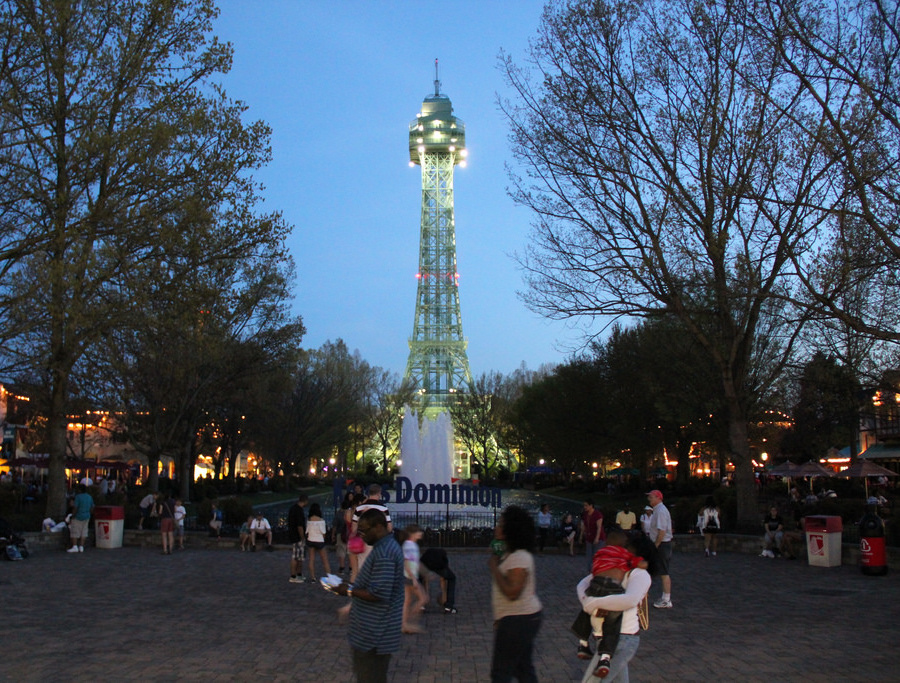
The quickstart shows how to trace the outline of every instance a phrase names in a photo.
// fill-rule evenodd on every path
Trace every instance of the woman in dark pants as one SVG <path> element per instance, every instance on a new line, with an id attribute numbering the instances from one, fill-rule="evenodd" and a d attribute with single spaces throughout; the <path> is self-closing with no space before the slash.
<path id="1" fill-rule="evenodd" d="M 502 542 L 494 546 L 504 546 L 492 555 L 489 562 L 492 579 L 492 602 L 495 630 L 495 635 L 491 671 L 491 683 L 506 683 L 514 679 L 522 683 L 536 683 L 537 679 L 532 660 L 533 643 L 540 626 L 542 605 L 535 592 L 535 571 L 533 549 L 535 534 L 534 523 L 530 514 L 522 508 L 510 505 L 504 511 L 495 530 L 495 538 Z"/>

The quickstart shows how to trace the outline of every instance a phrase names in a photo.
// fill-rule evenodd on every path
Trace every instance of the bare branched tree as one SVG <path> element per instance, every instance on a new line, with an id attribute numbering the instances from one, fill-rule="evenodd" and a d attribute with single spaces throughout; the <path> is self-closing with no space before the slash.
<path id="1" fill-rule="evenodd" d="M 786 113 L 806 95 L 801 85 L 783 77 L 777 50 L 747 31 L 750 2 L 577 0 L 547 8 L 525 68 L 506 58 L 502 65 L 518 99 L 503 106 L 511 124 L 514 153 L 526 177 L 513 176 L 515 199 L 535 212 L 533 246 L 521 260 L 528 278 L 527 302 L 535 309 L 555 318 L 587 317 L 614 320 L 623 316 L 675 314 L 709 357 L 721 383 L 738 494 L 739 524 L 757 525 L 756 494 L 748 441 L 747 417 L 767 381 L 787 358 L 804 319 L 782 300 L 790 295 L 795 261 L 805 258 L 825 217 L 809 207 L 825 204 L 836 171 L 814 140 L 799 136 Z M 762 344 L 769 360 L 765 377 L 756 371 L 753 361 Z M 827 125 L 821 115 L 807 124 L 816 133 Z"/>
<path id="2" fill-rule="evenodd" d="M 897 289 L 900 260 L 900 92 L 900 30 L 897 3 L 878 0 L 819 2 L 811 0 L 759 0 L 747 16 L 748 28 L 764 48 L 774 50 L 785 87 L 800 88 L 796 104 L 765 97 L 795 126 L 797 135 L 818 146 L 821 154 L 836 164 L 837 174 L 825 193 L 814 198 L 821 228 L 816 236 L 817 258 L 806 258 L 802 252 L 793 256 L 800 284 L 797 301 L 819 318 L 833 320 L 859 334 L 894 342 L 900 341 L 900 312 Z"/>

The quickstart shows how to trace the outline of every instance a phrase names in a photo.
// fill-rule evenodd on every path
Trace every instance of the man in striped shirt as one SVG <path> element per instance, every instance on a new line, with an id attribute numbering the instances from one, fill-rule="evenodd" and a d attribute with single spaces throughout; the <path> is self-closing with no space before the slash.
<path id="1" fill-rule="evenodd" d="M 400 647 L 404 590 L 403 552 L 388 529 L 386 517 L 380 510 L 370 509 L 361 514 L 355 524 L 364 541 L 373 548 L 360 569 L 354 584 L 343 583 L 335 590 L 338 594 L 351 596 L 349 641 L 352 649 L 354 674 L 360 683 L 386 683 L 391 654 L 398 651 Z"/>

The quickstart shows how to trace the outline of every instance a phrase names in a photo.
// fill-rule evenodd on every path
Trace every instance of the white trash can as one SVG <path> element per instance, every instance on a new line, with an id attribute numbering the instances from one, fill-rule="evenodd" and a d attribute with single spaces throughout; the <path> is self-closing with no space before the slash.
<path id="1" fill-rule="evenodd" d="M 840 516 L 814 515 L 806 516 L 804 526 L 806 534 L 808 562 L 810 566 L 836 567 L 841 565 L 842 559 L 842 521 Z"/>
<path id="2" fill-rule="evenodd" d="M 124 528 L 124 506 L 98 506 L 94 508 L 96 548 L 121 548 L 123 544 Z"/>

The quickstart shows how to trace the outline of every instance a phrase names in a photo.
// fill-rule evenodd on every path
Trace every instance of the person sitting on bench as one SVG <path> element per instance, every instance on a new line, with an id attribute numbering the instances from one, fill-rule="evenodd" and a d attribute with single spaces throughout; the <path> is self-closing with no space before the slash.
<path id="1" fill-rule="evenodd" d="M 269 521 L 264 517 L 262 512 L 258 511 L 250 526 L 251 540 L 251 550 L 256 551 L 257 536 L 265 536 L 268 548 L 272 546 L 272 530 Z"/>

